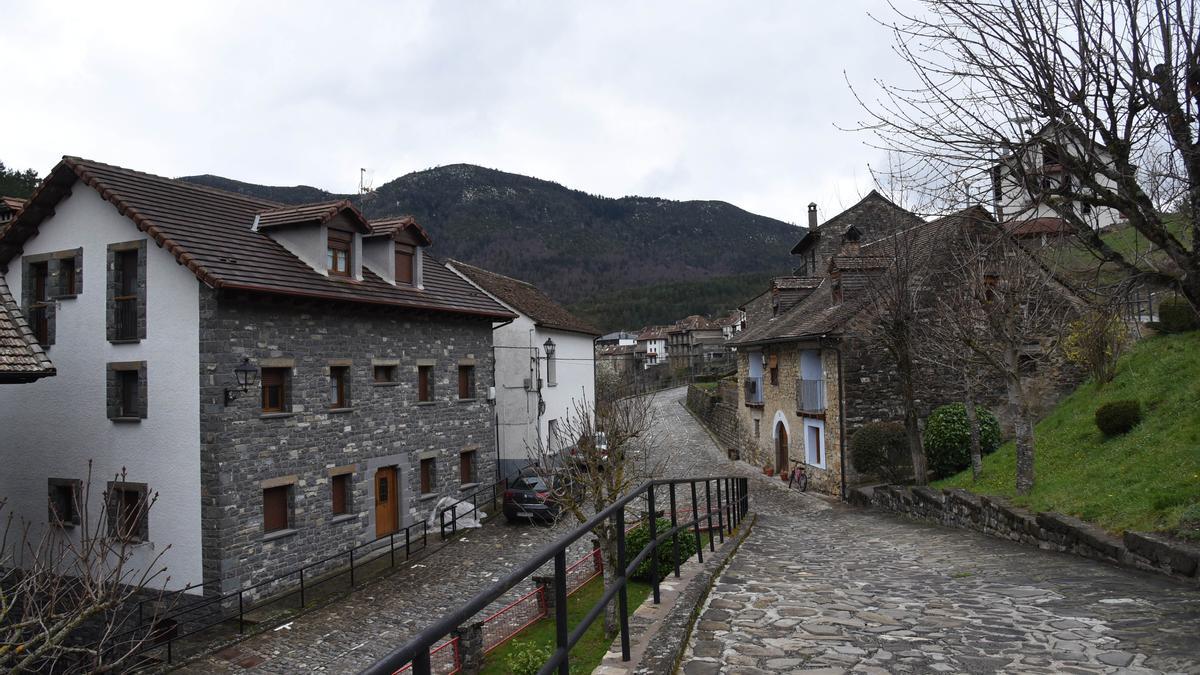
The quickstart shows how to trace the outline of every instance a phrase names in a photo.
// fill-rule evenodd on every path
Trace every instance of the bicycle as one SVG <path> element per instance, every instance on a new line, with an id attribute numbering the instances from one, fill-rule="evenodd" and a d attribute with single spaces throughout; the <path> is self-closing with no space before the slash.
<path id="1" fill-rule="evenodd" d="M 789 476 L 788 485 L 789 490 L 795 485 L 801 492 L 805 492 L 808 484 L 808 477 L 806 471 L 803 466 L 796 465 Z"/>

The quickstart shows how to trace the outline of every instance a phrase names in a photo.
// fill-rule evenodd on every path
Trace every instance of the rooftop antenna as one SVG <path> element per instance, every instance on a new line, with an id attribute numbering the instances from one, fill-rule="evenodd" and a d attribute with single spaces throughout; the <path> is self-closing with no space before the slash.
<path id="1" fill-rule="evenodd" d="M 366 179 L 367 168 L 360 168 L 359 194 L 362 195 L 372 192 L 372 188 Z"/>

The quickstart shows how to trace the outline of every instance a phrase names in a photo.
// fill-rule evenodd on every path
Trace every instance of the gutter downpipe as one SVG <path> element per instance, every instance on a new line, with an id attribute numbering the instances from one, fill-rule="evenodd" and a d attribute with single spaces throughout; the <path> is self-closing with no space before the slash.
<path id="1" fill-rule="evenodd" d="M 840 477 L 841 484 L 840 488 L 841 498 L 844 502 L 847 495 L 846 466 L 845 459 L 846 433 L 844 402 L 845 398 L 844 389 L 842 358 L 840 347 L 834 346 L 829 348 L 835 352 L 837 359 L 838 395 L 839 437 Z M 823 334 L 820 340 L 823 345 L 827 336 Z"/>

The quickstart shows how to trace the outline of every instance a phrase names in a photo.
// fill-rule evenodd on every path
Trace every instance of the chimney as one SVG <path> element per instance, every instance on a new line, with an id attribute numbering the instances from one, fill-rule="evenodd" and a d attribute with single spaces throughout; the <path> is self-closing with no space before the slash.
<path id="1" fill-rule="evenodd" d="M 861 233 L 853 224 L 847 228 L 843 235 L 839 255 L 856 257 L 860 255 L 860 245 Z"/>
<path id="2" fill-rule="evenodd" d="M 808 205 L 808 225 L 809 229 L 814 229 L 818 226 L 817 204 L 813 202 Z"/>

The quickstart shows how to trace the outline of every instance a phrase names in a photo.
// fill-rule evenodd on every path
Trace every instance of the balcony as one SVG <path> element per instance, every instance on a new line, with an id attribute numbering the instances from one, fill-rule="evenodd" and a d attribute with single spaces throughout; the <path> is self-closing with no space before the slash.
<path id="1" fill-rule="evenodd" d="M 115 340 L 134 340 L 138 339 L 137 314 L 137 297 L 119 297 L 115 299 L 114 316 Z"/>
<path id="2" fill-rule="evenodd" d="M 748 377 L 744 382 L 745 401 L 747 406 L 759 406 L 763 405 L 763 378 L 760 376 L 756 377 Z"/>
<path id="3" fill-rule="evenodd" d="M 825 385 L 825 379 L 798 379 L 796 388 L 797 394 L 797 412 L 822 413 L 826 410 Z"/>

